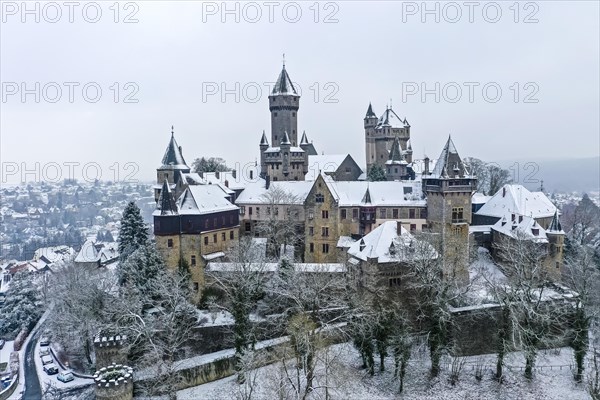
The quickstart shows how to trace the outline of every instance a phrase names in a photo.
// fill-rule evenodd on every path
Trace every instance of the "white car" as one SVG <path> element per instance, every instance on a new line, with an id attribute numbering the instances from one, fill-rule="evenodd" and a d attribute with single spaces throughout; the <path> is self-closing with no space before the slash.
<path id="1" fill-rule="evenodd" d="M 44 348 L 40 348 L 40 357 L 46 356 L 50 356 L 50 352 L 49 347 L 42 347 Z"/>
<path id="2" fill-rule="evenodd" d="M 43 370 L 49 375 L 57 374 L 58 372 L 58 367 L 53 363 L 51 363 L 43 366 Z"/>
<path id="3" fill-rule="evenodd" d="M 49 338 L 44 336 L 40 340 L 40 346 L 49 346 L 50 342 Z"/>
<path id="4" fill-rule="evenodd" d="M 50 355 L 46 355 L 41 357 L 42 363 L 44 365 L 53 363 L 53 359 Z"/>
<path id="5" fill-rule="evenodd" d="M 65 371 L 60 371 L 57 377 L 58 380 L 65 383 L 68 382 L 69 382 L 75 379 L 73 374 L 72 371 L 68 370 L 63 370 Z"/>

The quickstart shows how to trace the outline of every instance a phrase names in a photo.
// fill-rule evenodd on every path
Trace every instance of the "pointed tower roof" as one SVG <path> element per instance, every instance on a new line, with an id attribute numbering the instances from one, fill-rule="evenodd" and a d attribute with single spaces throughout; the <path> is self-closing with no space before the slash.
<path id="1" fill-rule="evenodd" d="M 558 210 L 556 210 L 554 214 L 553 218 L 549 227 L 547 230 L 548 233 L 564 233 L 564 232 L 561 225 L 558 214 Z"/>
<path id="2" fill-rule="evenodd" d="M 369 188 L 367 187 L 366 191 L 363 197 L 362 202 L 366 204 L 371 204 L 372 202 Z"/>
<path id="3" fill-rule="evenodd" d="M 171 134 L 172 135 L 162 160 L 162 169 L 190 169 L 187 165 L 183 156 L 181 150 L 176 141 L 174 137 L 174 131 L 172 126 Z"/>
<path id="4" fill-rule="evenodd" d="M 157 205 L 157 210 L 160 210 L 160 215 L 177 215 L 177 209 L 175 201 L 173 197 L 167 180 L 164 180 L 159 199 Z"/>
<path id="5" fill-rule="evenodd" d="M 395 164 L 406 163 L 403 156 L 400 146 L 399 138 L 396 136 L 392 144 L 389 155 L 387 164 Z"/>
<path id="6" fill-rule="evenodd" d="M 463 178 L 469 175 L 469 173 L 460 157 L 450 136 L 449 136 L 446 144 L 443 149 L 432 173 L 432 178 Z"/>
<path id="7" fill-rule="evenodd" d="M 307 145 L 309 144 L 305 131 L 303 131 L 303 134 L 301 138 L 300 145 L 300 146 Z"/>
<path id="8" fill-rule="evenodd" d="M 404 128 L 406 124 L 404 122 L 393 110 L 391 107 L 388 107 L 379 119 L 376 127 L 378 128 L 383 127 Z"/>
<path id="9" fill-rule="evenodd" d="M 373 110 L 372 107 L 371 103 L 369 103 L 368 110 L 367 110 L 365 118 L 369 118 L 374 117 L 376 118 L 376 115 Z"/>
<path id="10" fill-rule="evenodd" d="M 291 142 L 288 134 L 287 131 L 284 131 L 284 138 L 280 144 L 283 145 L 291 145 Z"/>
<path id="11" fill-rule="evenodd" d="M 264 129 L 261 137 L 260 146 L 269 146 L 269 145 Z"/>
<path id="12" fill-rule="evenodd" d="M 298 94 L 288 74 L 284 63 L 282 70 L 276 82 L 271 95 L 293 95 L 297 96 Z"/>

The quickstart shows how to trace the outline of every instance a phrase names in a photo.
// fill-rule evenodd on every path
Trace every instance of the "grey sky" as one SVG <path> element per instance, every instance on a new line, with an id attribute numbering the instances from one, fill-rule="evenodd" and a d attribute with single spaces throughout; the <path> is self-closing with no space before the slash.
<path id="1" fill-rule="evenodd" d="M 21 179 L 23 166 L 34 171 L 36 162 L 41 163 L 38 175 L 55 175 L 53 168 L 42 169 L 50 161 L 59 164 L 63 175 L 69 173 L 65 163 L 78 161 L 77 174 L 85 162 L 95 162 L 102 166 L 102 180 L 126 177 L 125 163 L 132 162 L 139 166 L 135 179 L 152 180 L 169 139 L 171 124 L 188 163 L 198 156 L 221 156 L 230 164 L 252 162 L 259 156 L 258 145 L 263 128 L 270 138 L 270 119 L 265 82 L 273 82 L 280 72 L 283 52 L 290 77 L 303 89 L 298 122 L 320 153 L 350 153 L 364 166 L 364 141 L 363 118 L 370 100 L 379 116 L 392 98 L 394 110 L 410 122 L 414 158 L 437 157 L 450 132 L 462 156 L 473 156 L 489 160 L 591 157 L 599 154 L 599 2 L 548 2 L 520 3 L 518 17 L 512 2 L 498 2 L 503 16 L 494 24 L 496 6 L 480 1 L 473 10 L 474 23 L 469 22 L 469 8 L 458 1 L 463 16 L 454 24 L 456 9 L 439 2 L 440 22 L 436 24 L 434 15 L 421 15 L 421 3 L 346 1 L 320 4 L 317 18 L 313 2 L 299 2 L 303 15 L 294 24 L 295 8 L 279 1 L 270 23 L 268 4 L 256 2 L 263 16 L 254 24 L 255 9 L 238 2 L 239 24 L 235 14 L 221 15 L 222 2 L 210 4 L 219 9 L 215 15 L 203 14 L 202 2 L 135 2 L 138 10 L 121 2 L 118 24 L 110 2 L 100 4 L 102 15 L 98 23 L 85 22 L 82 13 L 84 2 L 74 9 L 74 23 L 69 23 L 68 8 L 60 1 L 62 16 L 57 23 L 50 23 L 56 12 L 40 3 L 40 23 L 34 22 L 35 15 L 22 15 L 21 2 L 2 2 L 0 67 L 3 87 L 1 110 L 1 153 L 4 183 Z M 24 81 L 30 90 L 40 81 L 40 93 L 48 82 L 59 82 L 63 95 L 55 104 L 47 101 L 56 95 L 50 85 L 37 104 L 33 95 L 8 94 Z M 84 100 L 81 89 L 86 82 L 97 82 L 103 93 L 97 104 Z M 240 90 L 238 103 L 234 94 L 203 96 L 203 90 L 223 85 L 234 92 L 238 81 Z M 421 100 L 421 93 L 408 96 L 407 91 L 423 85 L 434 91 L 438 81 L 440 101 L 436 103 L 434 93 Z M 123 87 L 129 81 L 138 86 L 137 103 L 124 103 L 124 97 L 136 86 Z M 63 82 L 78 82 L 72 104 Z M 123 18 L 134 10 L 138 23 L 122 23 Z M 120 83 L 119 102 L 114 103 L 114 82 Z M 469 88 L 463 82 L 474 82 L 473 102 L 469 102 Z M 499 100 L 493 104 L 496 86 L 503 90 Z M 453 104 L 457 85 L 463 96 Z M 262 96 L 255 102 L 256 87 L 262 87 Z M 88 19 L 93 19 L 95 10 L 88 6 Z M 338 23 L 323 23 L 327 14 Z M 488 100 L 481 91 L 488 84 Z M 538 23 L 523 23 L 528 16 Z M 17 163 L 20 171 L 8 174 Z M 93 167 L 87 175 L 97 175 Z"/>

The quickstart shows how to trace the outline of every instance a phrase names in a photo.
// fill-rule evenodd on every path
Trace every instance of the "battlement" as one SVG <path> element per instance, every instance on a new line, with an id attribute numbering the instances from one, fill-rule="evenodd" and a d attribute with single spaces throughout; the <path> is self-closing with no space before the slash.
<path id="1" fill-rule="evenodd" d="M 103 400 L 129 400 L 133 398 L 133 369 L 128 366 L 120 364 L 113 364 L 107 367 L 103 367 L 94 374 L 95 389 L 96 399 Z"/>
<path id="2" fill-rule="evenodd" d="M 94 339 L 94 345 L 97 347 L 102 347 L 121 346 L 125 345 L 127 340 L 127 335 L 106 336 L 102 336 L 98 335 Z"/>

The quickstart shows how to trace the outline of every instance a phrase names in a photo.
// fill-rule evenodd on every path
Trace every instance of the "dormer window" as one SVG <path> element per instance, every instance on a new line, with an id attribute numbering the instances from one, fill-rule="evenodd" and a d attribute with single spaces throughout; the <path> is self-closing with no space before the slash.
<path id="1" fill-rule="evenodd" d="M 535 236 L 539 236 L 539 232 L 540 232 L 538 228 L 532 228 L 531 230 L 533 235 Z"/>

